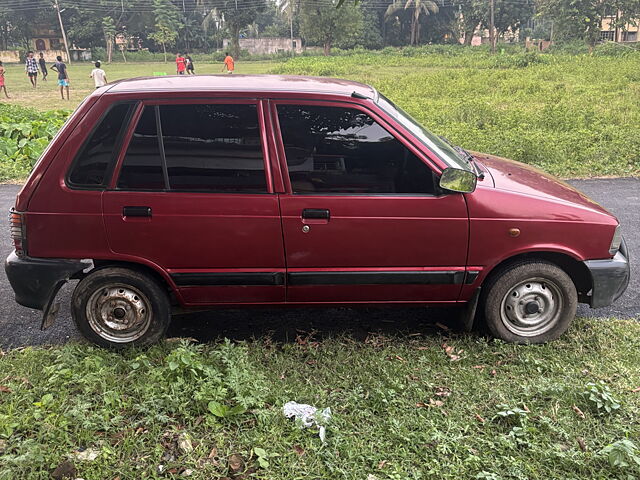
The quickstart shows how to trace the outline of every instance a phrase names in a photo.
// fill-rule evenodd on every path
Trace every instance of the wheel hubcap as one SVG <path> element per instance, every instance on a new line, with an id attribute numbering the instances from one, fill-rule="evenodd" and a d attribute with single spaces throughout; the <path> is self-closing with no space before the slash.
<path id="1" fill-rule="evenodd" d="M 87 318 L 92 329 L 103 338 L 112 342 L 121 343 L 131 342 L 141 337 L 149 328 L 151 317 L 150 303 L 145 295 L 135 288 L 128 285 L 115 284 L 98 290 L 89 298 L 86 309 Z"/>
<path id="2" fill-rule="evenodd" d="M 563 298 L 559 287 L 550 280 L 542 278 L 532 278 L 519 283 L 508 291 L 504 297 L 501 306 L 501 319 L 506 328 L 518 335 L 528 337 L 537 336 L 549 330 L 557 323 L 563 308 Z"/>

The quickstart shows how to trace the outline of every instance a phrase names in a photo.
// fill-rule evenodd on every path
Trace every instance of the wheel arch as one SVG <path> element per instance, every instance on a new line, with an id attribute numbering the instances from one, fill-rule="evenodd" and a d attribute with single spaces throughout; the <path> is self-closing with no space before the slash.
<path id="1" fill-rule="evenodd" d="M 492 267 L 485 277 L 482 283 L 484 285 L 496 275 L 510 266 L 524 261 L 539 260 L 546 261 L 559 267 L 570 277 L 576 288 L 578 295 L 579 302 L 588 302 L 587 295 L 593 287 L 591 275 L 588 269 L 584 263 L 565 253 L 553 251 L 531 251 L 521 253 L 507 258 Z"/>
<path id="2" fill-rule="evenodd" d="M 97 270 L 106 268 L 115 267 L 124 268 L 145 273 L 149 275 L 153 278 L 163 287 L 167 289 L 172 304 L 180 303 L 180 299 L 175 285 L 170 279 L 170 277 L 166 276 L 164 271 L 158 271 L 157 269 L 145 264 L 141 263 L 120 260 L 106 259 L 93 259 L 94 268 L 84 275 L 88 275 Z"/>

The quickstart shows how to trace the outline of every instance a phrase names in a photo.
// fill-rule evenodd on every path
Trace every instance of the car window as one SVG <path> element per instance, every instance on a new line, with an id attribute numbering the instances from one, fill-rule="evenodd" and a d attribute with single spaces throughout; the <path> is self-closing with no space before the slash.
<path id="1" fill-rule="evenodd" d="M 138 122 L 126 152 L 117 185 L 118 189 L 155 190 L 165 189 L 165 183 L 164 179 L 156 119 L 156 106 L 146 106 Z"/>
<path id="2" fill-rule="evenodd" d="M 264 168 L 264 160 L 256 105 L 240 104 L 191 104 L 187 105 L 160 105 L 160 114 L 165 155 L 170 186 L 171 190 L 190 190 L 216 192 L 230 192 L 263 193 L 267 192 Z"/>
<path id="3" fill-rule="evenodd" d="M 243 193 L 267 193 L 267 188 L 264 167 L 264 160 L 256 105 L 238 104 L 186 104 L 174 105 L 146 106 L 127 150 L 117 188 L 126 189 Z M 164 179 L 164 165 L 167 175 Z"/>
<path id="4" fill-rule="evenodd" d="M 383 127 L 367 114 L 359 110 L 345 107 L 298 105 L 278 105 L 277 111 L 293 193 L 302 194 L 433 194 L 436 189 L 432 170 Z"/>
<path id="5" fill-rule="evenodd" d="M 127 103 L 113 106 L 103 117 L 76 157 L 68 177 L 68 181 L 72 186 L 87 187 L 104 186 L 106 174 L 118 150 L 117 146 L 124 128 L 131 104 Z"/>

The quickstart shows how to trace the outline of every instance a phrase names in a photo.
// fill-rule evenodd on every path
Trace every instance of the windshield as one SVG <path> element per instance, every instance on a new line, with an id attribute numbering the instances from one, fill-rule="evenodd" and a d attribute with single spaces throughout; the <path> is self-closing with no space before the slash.
<path id="1" fill-rule="evenodd" d="M 468 161 L 460 156 L 453 147 L 446 142 L 423 127 L 407 113 L 381 94 L 379 94 L 377 104 L 387 113 L 393 117 L 404 127 L 408 130 L 440 159 L 450 167 L 468 170 L 474 170 Z"/>

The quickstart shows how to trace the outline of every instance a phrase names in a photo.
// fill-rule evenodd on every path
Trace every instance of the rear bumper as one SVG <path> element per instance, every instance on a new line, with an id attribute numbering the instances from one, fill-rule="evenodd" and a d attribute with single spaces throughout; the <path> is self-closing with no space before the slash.
<path id="1" fill-rule="evenodd" d="M 627 287 L 630 279 L 630 269 L 626 245 L 623 239 L 619 252 L 612 259 L 594 260 L 589 260 L 584 262 L 585 266 L 589 269 L 592 280 L 592 291 L 589 303 L 592 308 L 604 307 L 612 304 L 623 294 Z"/>
<path id="2" fill-rule="evenodd" d="M 8 279 L 15 293 L 15 300 L 21 305 L 40 310 L 45 310 L 61 286 L 73 276 L 92 265 L 91 261 L 66 259 L 46 259 L 26 257 L 19 257 L 13 251 L 5 260 L 5 271 Z"/>

